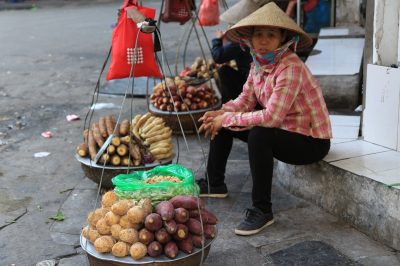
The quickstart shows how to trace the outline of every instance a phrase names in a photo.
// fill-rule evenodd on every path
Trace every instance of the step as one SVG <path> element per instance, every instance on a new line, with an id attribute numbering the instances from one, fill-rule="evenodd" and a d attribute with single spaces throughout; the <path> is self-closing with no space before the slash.
<path id="1" fill-rule="evenodd" d="M 349 223 L 364 233 L 396 250 L 400 250 L 400 153 L 381 146 L 370 143 L 357 137 L 357 124 L 360 117 L 352 116 L 331 116 L 333 127 L 333 138 L 330 152 L 321 162 L 304 166 L 295 166 L 276 161 L 275 170 L 275 182 L 294 194 L 315 203 L 327 211 Z"/>

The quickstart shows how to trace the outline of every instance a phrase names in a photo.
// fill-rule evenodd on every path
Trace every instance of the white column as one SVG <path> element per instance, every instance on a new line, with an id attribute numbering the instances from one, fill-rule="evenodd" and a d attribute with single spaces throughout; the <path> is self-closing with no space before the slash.
<path id="1" fill-rule="evenodd" d="M 400 0 L 376 0 L 375 3 L 374 28 L 373 43 L 373 63 L 384 66 L 389 66 L 392 64 L 397 64 L 398 58 L 399 29 L 400 4 Z"/>

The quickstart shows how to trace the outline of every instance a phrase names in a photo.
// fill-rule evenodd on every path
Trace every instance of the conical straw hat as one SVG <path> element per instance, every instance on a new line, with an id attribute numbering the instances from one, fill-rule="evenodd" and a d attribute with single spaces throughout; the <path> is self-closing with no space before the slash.
<path id="1" fill-rule="evenodd" d="M 297 48 L 304 48 L 308 47 L 312 45 L 312 39 L 296 24 L 292 18 L 291 18 L 281 9 L 273 2 L 270 2 L 257 10 L 248 16 L 244 18 L 237 23 L 229 29 L 226 33 L 227 37 L 234 42 L 240 42 L 240 39 L 245 38 L 250 38 L 253 33 L 253 26 L 267 26 L 279 28 L 283 29 L 288 31 L 289 35 L 299 35 L 300 39 Z"/>
<path id="2" fill-rule="evenodd" d="M 220 15 L 220 20 L 230 24 L 235 24 L 242 19 L 257 10 L 260 6 L 252 0 L 241 0 L 235 4 Z"/>

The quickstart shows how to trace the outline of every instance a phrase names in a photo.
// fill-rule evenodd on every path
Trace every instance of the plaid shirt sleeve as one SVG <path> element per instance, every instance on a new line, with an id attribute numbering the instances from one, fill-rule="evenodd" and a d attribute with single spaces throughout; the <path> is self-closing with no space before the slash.
<path id="1" fill-rule="evenodd" d="M 277 72 L 276 84 L 272 89 L 272 93 L 265 101 L 260 103 L 266 107 L 262 110 L 250 112 L 254 109 L 245 108 L 245 112 L 238 108 L 229 110 L 227 108 L 226 111 L 233 111 L 239 113 L 231 113 L 227 114 L 223 122 L 223 127 L 236 126 L 255 126 L 280 127 L 287 114 L 295 100 L 301 88 L 302 80 L 302 73 L 303 69 L 301 64 L 289 64 L 278 73 Z M 254 89 L 252 89 L 253 96 L 251 99 L 246 101 L 243 97 L 247 97 L 247 93 L 243 92 L 238 99 L 234 101 L 235 106 L 243 106 L 250 107 L 248 103 L 252 103 L 251 107 L 254 108 L 257 100 L 254 93 Z"/>

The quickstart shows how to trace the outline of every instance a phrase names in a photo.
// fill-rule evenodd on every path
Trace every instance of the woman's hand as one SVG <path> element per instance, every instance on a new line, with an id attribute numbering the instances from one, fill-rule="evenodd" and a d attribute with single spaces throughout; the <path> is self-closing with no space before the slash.
<path id="1" fill-rule="evenodd" d="M 199 120 L 202 124 L 199 129 L 199 133 L 205 132 L 204 133 L 206 138 L 209 134 L 213 140 L 216 135 L 217 135 L 219 130 L 222 128 L 222 124 L 223 120 L 225 117 L 224 112 L 225 114 L 224 110 L 220 110 L 216 111 L 210 111 L 205 113 Z"/>

